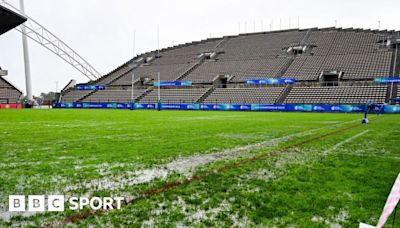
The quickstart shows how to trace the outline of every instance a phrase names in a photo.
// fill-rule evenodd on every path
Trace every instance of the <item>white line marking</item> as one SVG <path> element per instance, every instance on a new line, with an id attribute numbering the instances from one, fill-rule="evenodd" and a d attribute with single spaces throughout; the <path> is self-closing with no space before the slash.
<path id="1" fill-rule="evenodd" d="M 368 130 L 364 130 L 364 131 L 357 134 L 340 142 L 336 144 L 331 148 L 327 150 L 324 151 L 324 153 L 328 153 L 333 151 L 337 149 L 345 144 L 350 142 L 355 139 L 362 136 L 368 132 L 370 131 Z"/>

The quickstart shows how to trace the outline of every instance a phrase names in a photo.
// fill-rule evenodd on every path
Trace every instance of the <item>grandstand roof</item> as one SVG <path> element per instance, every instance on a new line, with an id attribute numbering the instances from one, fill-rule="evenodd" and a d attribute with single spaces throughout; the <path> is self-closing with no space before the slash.
<path id="1" fill-rule="evenodd" d="M 26 18 L 4 7 L 0 6 L 0 35 L 4 34 L 5 33 L 23 23 L 27 20 Z"/>

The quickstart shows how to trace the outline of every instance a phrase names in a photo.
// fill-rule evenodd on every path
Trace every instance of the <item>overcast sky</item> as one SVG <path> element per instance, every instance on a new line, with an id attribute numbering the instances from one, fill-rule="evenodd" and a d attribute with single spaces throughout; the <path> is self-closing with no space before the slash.
<path id="1" fill-rule="evenodd" d="M 337 27 L 348 27 L 372 29 L 378 29 L 378 20 L 381 20 L 381 29 L 400 30 L 399 0 L 334 0 L 320 0 L 316 1 L 306 0 L 282 0 L 278 1 L 256 0 L 203 0 L 199 1 L 179 0 L 155 0 L 151 1 L 121 0 L 106 1 L 102 0 L 25 0 L 26 13 L 59 37 L 82 56 L 102 74 L 106 74 L 128 60 L 133 57 L 133 31 L 136 30 L 136 52 L 140 53 L 157 49 L 157 23 L 160 28 L 160 47 L 165 47 L 177 44 L 205 39 L 211 36 L 216 37 L 238 34 L 240 25 L 240 32 L 244 33 L 247 26 L 247 32 L 260 31 L 269 31 L 271 22 L 274 30 L 279 29 L 281 18 L 283 30 L 289 28 L 289 16 L 291 19 L 291 28 L 298 28 L 298 16 L 300 20 L 300 28 L 319 27 L 329 27 L 334 26 L 337 19 Z M 87 82 L 86 78 L 73 68 L 51 53 L 32 41 L 28 41 L 30 50 L 31 68 L 34 94 L 37 95 L 41 92 L 55 91 L 57 80 L 61 89 L 70 79 L 75 79 L 79 82 Z M 9 70 L 9 74 L 6 78 L 25 92 L 24 66 L 23 61 L 21 34 L 14 30 L 0 36 L 0 67 Z M 6 0 L 12 5 L 19 7 L 19 0 Z"/>

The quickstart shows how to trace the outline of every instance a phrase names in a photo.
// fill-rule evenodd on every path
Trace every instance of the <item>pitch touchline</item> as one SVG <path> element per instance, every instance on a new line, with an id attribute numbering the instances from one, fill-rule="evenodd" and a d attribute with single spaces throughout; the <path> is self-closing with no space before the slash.
<path id="1" fill-rule="evenodd" d="M 328 153 L 332 151 L 337 149 L 347 143 L 369 132 L 369 130 L 364 130 L 364 131 L 357 134 L 340 142 L 336 144 L 331 148 L 325 151 L 324 152 L 324 153 Z"/>

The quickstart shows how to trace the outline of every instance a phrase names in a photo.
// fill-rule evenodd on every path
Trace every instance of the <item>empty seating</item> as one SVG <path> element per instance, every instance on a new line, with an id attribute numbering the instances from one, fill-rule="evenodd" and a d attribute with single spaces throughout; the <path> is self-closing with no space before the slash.
<path id="1" fill-rule="evenodd" d="M 96 103 L 101 102 L 109 102 L 126 103 L 130 102 L 132 97 L 132 90 L 130 89 L 121 89 L 117 90 L 113 89 L 108 89 L 110 90 L 99 90 L 93 93 L 89 96 L 82 100 L 84 102 L 92 102 Z M 136 99 L 141 95 L 147 90 L 139 89 L 134 89 L 133 92 L 133 98 Z"/>
<path id="2" fill-rule="evenodd" d="M 216 76 L 221 75 L 231 75 L 235 76 L 233 81 L 245 81 L 250 79 L 267 78 L 271 78 L 276 77 L 278 73 L 289 59 L 282 57 L 276 57 L 264 58 L 259 57 L 254 59 L 232 60 L 208 61 L 204 63 L 197 68 L 185 78 L 194 82 L 211 82 Z"/>
<path id="3" fill-rule="evenodd" d="M 308 40 L 308 44 L 315 46 L 312 51 L 316 55 L 333 55 L 352 54 L 356 54 L 374 52 L 380 49 L 380 45 L 378 41 L 388 38 L 386 34 L 359 31 L 333 30 L 328 31 L 313 31 L 310 36 Z"/>
<path id="4" fill-rule="evenodd" d="M 293 62 L 287 70 L 284 75 L 284 77 L 294 77 L 298 80 L 317 80 L 321 72 L 321 68 L 325 58 L 324 56 L 302 56 L 300 57 L 296 57 Z"/>
<path id="5" fill-rule="evenodd" d="M 245 69 L 244 74 L 241 78 L 235 78 L 235 81 L 244 81 L 252 79 L 269 78 L 273 78 L 278 76 L 279 72 L 285 65 L 289 60 L 288 58 L 284 57 L 276 57 L 278 58 L 267 59 L 251 60 L 247 63 L 249 67 Z"/>
<path id="6" fill-rule="evenodd" d="M 219 75 L 235 75 L 241 77 L 244 73 L 247 66 L 245 65 L 247 64 L 242 61 L 207 61 L 202 64 L 187 76 L 186 79 L 191 81 L 200 83 L 201 82 L 209 82 L 213 81 L 214 78 Z"/>
<path id="7" fill-rule="evenodd" d="M 199 41 L 176 46 L 160 50 L 159 54 L 155 51 L 145 53 L 137 58 L 138 65 L 133 70 L 136 80 L 141 80 L 144 89 L 149 88 L 150 84 L 157 81 L 158 71 L 162 81 L 192 81 L 194 88 L 162 88 L 161 93 L 162 103 L 190 103 L 197 102 L 201 99 L 211 103 L 274 103 L 285 98 L 286 94 L 281 87 L 237 88 L 217 89 L 207 97 L 202 97 L 207 90 L 199 87 L 205 87 L 227 82 L 227 87 L 238 87 L 243 86 L 246 80 L 268 78 L 296 78 L 299 85 L 309 85 L 310 87 L 294 87 L 284 102 L 291 103 L 365 103 L 369 98 L 381 103 L 386 99 L 386 86 L 361 86 L 373 84 L 360 82 L 372 82 L 373 78 L 390 77 L 393 54 L 393 49 L 385 45 L 385 41 L 389 36 L 394 35 L 394 31 L 373 31 L 357 29 L 338 29 L 330 28 L 322 29 L 314 28 L 306 30 L 291 30 L 249 34 Z M 130 100 L 131 92 L 120 88 L 129 88 L 132 83 L 132 66 L 126 63 L 110 73 L 90 84 L 108 84 L 106 91 L 86 92 L 71 91 L 64 95 L 63 101 L 76 101 L 125 102 Z M 311 87 L 319 84 L 318 80 L 321 73 L 330 71 L 342 72 L 340 80 L 354 86 L 324 87 Z M 135 98 L 144 103 L 157 103 L 157 90 L 153 90 L 147 93 L 143 91 L 135 91 Z M 296 46 L 306 47 L 302 52 L 288 52 L 289 48 Z M 205 52 L 215 53 L 211 59 L 206 58 Z M 229 76 L 226 78 L 217 77 L 221 75 Z"/>
<path id="8" fill-rule="evenodd" d="M 163 59 L 165 55 L 166 56 L 187 56 L 194 57 L 198 55 L 203 52 L 210 51 L 212 51 L 217 44 L 222 40 L 220 39 L 217 39 L 213 40 L 208 40 L 200 42 L 195 42 L 183 45 L 177 46 L 173 48 L 164 50 L 161 50 L 161 56 L 164 56 L 160 59 Z"/>
<path id="9" fill-rule="evenodd" d="M 6 80 L 0 77 L 0 88 L 11 88 L 11 85 L 5 81 Z"/>
<path id="10" fill-rule="evenodd" d="M 160 80 L 165 81 L 173 81 L 186 71 L 191 65 L 190 63 L 168 64 L 160 64 L 159 66 L 157 62 L 154 62 L 150 65 L 144 65 L 139 67 L 134 70 L 135 76 L 136 78 L 144 77 L 151 78 L 157 81 L 158 75 L 158 71 L 160 71 Z M 110 84 L 112 85 L 130 85 L 132 82 L 132 73 L 130 70 L 121 77 Z"/>
<path id="11" fill-rule="evenodd" d="M 99 84 L 108 84 L 114 80 L 115 80 L 121 76 L 121 75 L 125 74 L 131 70 L 131 67 L 130 67 L 126 64 L 122 66 L 113 71 L 106 75 L 101 78 L 94 83 Z"/>
<path id="12" fill-rule="evenodd" d="M 208 89 L 206 88 L 194 88 L 186 89 L 181 88 L 183 89 L 161 89 L 160 92 L 162 104 L 163 103 L 177 104 L 184 103 L 196 103 L 205 93 Z M 158 99 L 158 90 L 154 89 L 143 97 L 139 102 L 142 103 L 157 103 Z"/>
<path id="13" fill-rule="evenodd" d="M 293 76 L 300 80 L 316 80 L 322 71 L 333 71 L 335 70 L 344 72 L 343 79 L 350 79 L 354 80 L 361 79 L 372 79 L 378 77 L 386 77 L 389 75 L 392 56 L 392 52 L 379 44 L 379 41 L 386 39 L 388 35 L 361 31 L 360 32 L 350 31 L 333 30 L 331 31 L 313 31 L 308 40 L 309 45 L 312 46 L 312 55 L 298 56 L 286 71 L 285 76 Z"/>
<path id="14" fill-rule="evenodd" d="M 283 92 L 284 87 L 263 87 L 261 88 L 218 88 L 214 91 L 207 97 L 203 103 L 214 104 L 275 104 L 279 96 Z"/>
<path id="15" fill-rule="evenodd" d="M 337 87 L 293 87 L 293 88 L 287 97 L 284 102 L 287 103 L 298 104 L 302 103 L 311 104 L 364 104 L 371 100 L 375 102 L 381 103 L 385 102 L 386 94 L 387 90 L 387 86 L 339 86 Z"/>
<path id="16" fill-rule="evenodd" d="M 154 59 L 151 63 L 142 64 L 134 70 L 135 77 L 150 78 L 156 81 L 158 78 L 158 73 L 160 70 L 160 80 L 165 81 L 174 81 L 179 77 L 199 60 L 197 56 L 203 52 L 213 50 L 220 40 L 213 40 L 211 41 L 206 41 L 199 43 L 188 44 L 160 51 L 160 58 Z M 127 71 L 125 67 L 122 67 L 121 70 L 110 74 L 107 78 L 112 78 L 108 80 L 104 79 L 102 82 L 111 83 L 111 85 L 130 85 L 132 80 L 132 70 Z M 156 55 L 156 51 L 152 54 Z"/>
<path id="17" fill-rule="evenodd" d="M 227 60 L 228 59 L 244 59 L 248 57 L 261 56 L 274 56 L 282 54 L 285 54 L 285 47 L 288 47 L 293 44 L 297 44 L 303 39 L 307 32 L 305 31 L 284 31 L 286 32 L 281 32 L 260 34 L 244 35 L 236 37 L 229 39 L 223 47 L 225 53 L 218 58 Z"/>
<path id="18" fill-rule="evenodd" d="M 0 77 L 0 103 L 17 103 L 22 95 L 22 93 L 11 84 L 4 79 L 5 78 Z"/>
<path id="19" fill-rule="evenodd" d="M 0 88 L 0 103 L 17 103 L 22 94 L 22 93 L 17 90 L 13 88 Z"/>
<path id="20" fill-rule="evenodd" d="M 62 102 L 76 102 L 80 100 L 82 98 L 87 95 L 93 91 L 87 90 L 71 90 L 67 92 L 61 97 Z"/>
<path id="21" fill-rule="evenodd" d="M 388 37 L 382 34 L 362 32 L 350 31 L 338 32 L 339 35 L 334 41 L 331 48 L 330 53 L 334 55 L 337 54 L 346 54 L 367 53 L 374 52 L 380 49 L 380 44 L 377 42 Z"/>
<path id="22" fill-rule="evenodd" d="M 353 54 L 346 55 L 330 56 L 326 58 L 324 63 L 321 69 L 326 70 L 336 69 L 344 72 L 343 79 L 371 79 L 379 77 L 388 77 L 390 73 L 390 64 L 392 56 L 392 53 L 388 52 L 377 52 L 375 53 Z"/>
<path id="23" fill-rule="evenodd" d="M 149 63 L 143 63 L 134 70 L 136 77 L 146 77 L 157 81 L 157 73 L 160 69 L 161 80 L 168 81 L 176 80 L 201 59 L 197 58 L 201 53 L 215 50 L 218 54 L 215 61 L 206 60 L 183 78 L 198 83 L 210 83 L 217 75 L 232 75 L 234 81 L 239 82 L 249 79 L 281 76 L 279 72 L 284 72 L 284 77 L 295 77 L 299 80 L 317 80 L 322 71 L 344 71 L 343 79 L 356 80 L 367 80 L 379 77 L 385 77 L 389 76 L 392 57 L 392 50 L 381 44 L 392 32 L 376 32 L 348 29 L 312 29 L 310 30 L 295 30 L 250 34 L 246 34 L 238 36 L 190 43 L 160 50 L 160 58 L 154 60 Z M 131 85 L 131 72 L 129 64 L 125 64 L 96 82 L 97 84 L 126 85 Z M 290 65 L 290 61 L 292 57 L 285 52 L 289 47 L 300 44 L 308 46 L 306 53 L 297 56 Z M 155 56 L 156 52 L 147 53 L 143 56 Z"/>
<path id="24" fill-rule="evenodd" d="M 387 77 L 390 73 L 390 64 L 392 56 L 392 53 L 388 52 L 376 52 L 372 53 L 351 54 L 343 55 L 313 56 L 297 57 L 286 72 L 284 76 L 287 77 L 295 77 L 299 80 L 316 80 L 322 71 L 330 71 L 334 70 L 343 72 L 343 79 L 371 79 L 379 77 Z"/>

